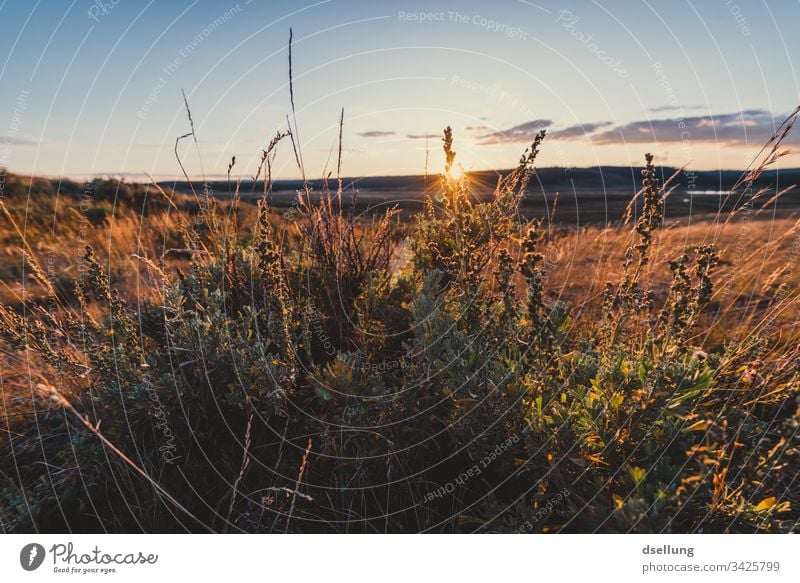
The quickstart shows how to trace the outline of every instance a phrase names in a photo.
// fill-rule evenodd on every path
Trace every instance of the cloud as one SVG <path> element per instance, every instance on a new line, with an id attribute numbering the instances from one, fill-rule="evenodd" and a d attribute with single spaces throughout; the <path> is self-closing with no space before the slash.
<path id="1" fill-rule="evenodd" d="M 547 139 L 566 140 L 578 140 L 586 137 L 590 134 L 601 128 L 613 125 L 612 122 L 600 122 L 596 123 L 589 123 L 570 126 L 566 128 L 549 132 L 548 131 Z"/>
<path id="2" fill-rule="evenodd" d="M 785 118 L 773 116 L 770 112 L 763 110 L 746 110 L 741 112 L 711 116 L 699 116 L 630 122 L 589 136 L 594 144 L 633 143 L 705 142 L 735 146 L 760 145 L 766 143 Z M 790 135 L 785 143 L 800 143 L 797 136 Z"/>
<path id="3" fill-rule="evenodd" d="M 648 111 L 652 113 L 668 112 L 672 112 L 688 110 L 696 110 L 704 108 L 702 105 L 664 105 L 658 107 L 648 108 Z"/>
<path id="4" fill-rule="evenodd" d="M 684 116 L 661 119 L 640 120 L 618 125 L 608 121 L 576 125 L 549 132 L 548 139 L 571 141 L 590 141 L 595 145 L 604 145 L 628 143 L 675 143 L 679 142 L 704 143 L 732 146 L 752 146 L 766 144 L 787 116 L 776 116 L 765 110 L 753 109 L 734 113 L 706 116 Z M 800 135 L 796 132 L 787 137 L 784 143 L 788 145 L 800 145 Z"/>
<path id="5" fill-rule="evenodd" d="M 484 144 L 494 144 L 512 142 L 532 142 L 535 136 L 540 130 L 549 127 L 554 123 L 550 120 L 544 119 L 536 119 L 507 129 L 487 133 L 479 136 L 479 140 Z"/>
<path id="6" fill-rule="evenodd" d="M 0 142 L 8 145 L 21 146 L 27 146 L 40 147 L 48 145 L 52 143 L 49 140 L 36 138 L 36 137 L 24 134 L 18 134 L 20 135 L 8 136 L 0 136 Z"/>
<path id="7" fill-rule="evenodd" d="M 374 131 L 369 131 L 356 134 L 361 137 L 368 138 L 375 138 L 395 136 L 397 132 L 391 131 L 381 131 L 378 130 Z"/>
<path id="8" fill-rule="evenodd" d="M 426 139 L 437 138 L 441 136 L 440 134 L 407 134 L 406 138 L 411 139 Z"/>

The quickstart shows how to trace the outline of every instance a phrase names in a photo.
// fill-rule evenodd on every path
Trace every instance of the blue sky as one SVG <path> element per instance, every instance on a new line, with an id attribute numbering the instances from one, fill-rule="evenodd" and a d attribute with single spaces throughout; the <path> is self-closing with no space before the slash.
<path id="1" fill-rule="evenodd" d="M 173 152 L 175 137 L 189 130 L 180 90 L 186 90 L 194 118 L 202 159 L 181 145 L 192 174 L 224 175 L 231 156 L 236 154 L 238 176 L 253 175 L 262 149 L 276 131 L 285 128 L 289 106 L 287 47 L 289 26 L 293 28 L 294 87 L 299 138 L 307 173 L 316 176 L 336 165 L 330 151 L 337 139 L 339 110 L 345 107 L 344 174 L 352 175 L 422 173 L 428 147 L 431 171 L 442 166 L 438 135 L 447 124 L 454 128 L 459 159 L 467 169 L 509 167 L 540 127 L 549 131 L 539 165 L 640 164 L 648 150 L 662 163 L 704 169 L 744 167 L 781 119 L 800 102 L 800 83 L 794 61 L 800 53 L 800 38 L 796 33 L 800 3 L 793 1 L 623 2 L 431 1 L 404 2 L 331 0 L 314 2 L 86 0 L 62 1 L 0 0 L 0 164 L 13 172 L 80 177 L 116 175 L 171 177 L 179 173 Z M 299 175 L 290 146 L 281 146 L 274 170 L 283 179 Z M 782 165 L 800 165 L 800 158 L 792 154 Z"/>

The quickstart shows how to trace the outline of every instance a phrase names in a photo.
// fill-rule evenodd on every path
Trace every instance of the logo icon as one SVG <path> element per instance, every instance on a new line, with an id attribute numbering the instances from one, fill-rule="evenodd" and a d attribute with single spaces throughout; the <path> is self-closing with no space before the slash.
<path id="1" fill-rule="evenodd" d="M 40 567 L 45 558 L 45 550 L 43 546 L 37 543 L 30 543 L 23 547 L 20 553 L 20 563 L 23 569 L 27 571 L 33 571 Z"/>

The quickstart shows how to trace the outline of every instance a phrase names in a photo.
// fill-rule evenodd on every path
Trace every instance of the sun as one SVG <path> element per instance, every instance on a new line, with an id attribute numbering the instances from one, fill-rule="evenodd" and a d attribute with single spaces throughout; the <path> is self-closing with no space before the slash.
<path id="1" fill-rule="evenodd" d="M 464 168 L 459 164 L 457 165 L 452 165 L 449 169 L 447 175 L 449 179 L 456 182 L 460 180 L 465 174 Z"/>

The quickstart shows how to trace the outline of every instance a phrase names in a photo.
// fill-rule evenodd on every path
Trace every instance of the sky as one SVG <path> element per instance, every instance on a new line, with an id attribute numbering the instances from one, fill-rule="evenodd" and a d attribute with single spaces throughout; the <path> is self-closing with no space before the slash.
<path id="1" fill-rule="evenodd" d="M 295 134 L 306 175 L 314 178 L 336 169 L 340 112 L 344 108 L 342 174 L 348 176 L 400 175 L 442 171 L 441 132 L 447 124 L 453 127 L 459 162 L 468 170 L 511 167 L 541 128 L 548 131 L 538 164 L 544 166 L 642 165 L 645 152 L 653 152 L 658 163 L 697 169 L 744 168 L 781 122 L 800 102 L 800 35 L 796 34 L 800 2 L 755 0 L 683 1 L 448 1 L 318 0 L 291 2 L 248 0 L 190 0 L 163 2 L 145 0 L 0 0 L 0 167 L 16 173 L 84 179 L 99 176 L 167 179 L 181 174 L 174 150 L 176 138 L 190 131 L 182 90 L 191 108 L 197 144 L 182 140 L 177 151 L 192 176 L 224 177 L 232 155 L 237 157 L 231 176 L 246 178 L 255 175 L 263 149 L 291 116 L 288 62 L 289 32 L 292 28 L 293 93 L 296 112 Z M 278 145 L 273 170 L 277 178 L 297 178 L 301 174 L 289 141 Z M 792 154 L 781 161 L 783 167 L 800 166 L 800 156 Z M 786 140 L 790 148 L 800 144 L 797 131 Z"/>

